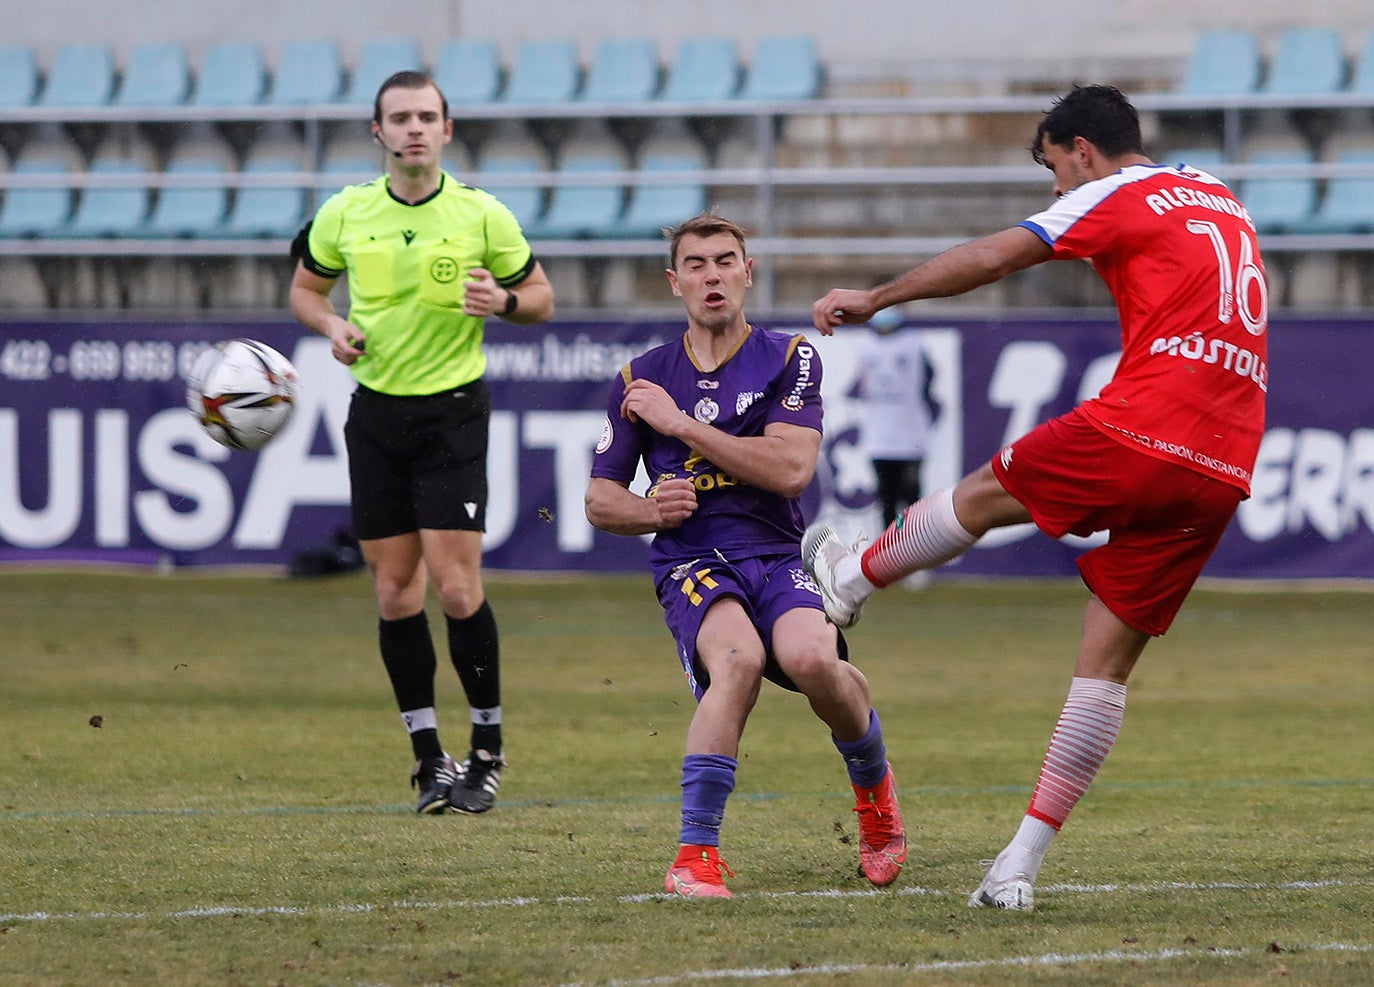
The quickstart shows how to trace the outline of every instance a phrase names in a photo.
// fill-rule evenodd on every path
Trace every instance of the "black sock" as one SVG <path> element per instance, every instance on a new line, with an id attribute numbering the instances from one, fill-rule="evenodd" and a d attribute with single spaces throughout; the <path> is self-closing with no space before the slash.
<path id="1" fill-rule="evenodd" d="M 435 703 L 434 679 L 437 667 L 437 659 L 426 614 L 422 611 L 414 616 L 397 620 L 378 619 L 378 632 L 381 655 L 388 674 L 399 709 L 402 713 L 417 709 L 432 708 Z M 435 757 L 443 753 L 436 729 L 422 729 L 409 734 L 416 758 Z"/>
<path id="2" fill-rule="evenodd" d="M 452 663 L 460 678 L 470 707 L 479 710 L 497 710 L 495 722 L 472 724 L 472 746 L 498 755 L 501 751 L 501 729 L 499 711 L 501 701 L 499 663 L 499 638 L 495 618 L 488 602 L 484 601 L 475 613 L 463 620 L 447 616 L 448 638 Z"/>

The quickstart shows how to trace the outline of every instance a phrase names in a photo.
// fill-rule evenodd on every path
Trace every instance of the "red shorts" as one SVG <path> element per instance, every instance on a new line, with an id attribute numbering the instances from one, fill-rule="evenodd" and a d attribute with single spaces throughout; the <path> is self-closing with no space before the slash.
<path id="1" fill-rule="evenodd" d="M 1109 437 L 1076 411 L 1044 423 L 1000 452 L 990 464 L 1002 486 L 1028 509 L 1036 526 L 1051 537 L 1109 531 L 1109 542 L 1080 556 L 1077 564 L 1088 588 L 1123 622 L 1147 634 L 1160 635 L 1167 631 L 1245 494 L 1238 487 L 1142 452 Z"/>

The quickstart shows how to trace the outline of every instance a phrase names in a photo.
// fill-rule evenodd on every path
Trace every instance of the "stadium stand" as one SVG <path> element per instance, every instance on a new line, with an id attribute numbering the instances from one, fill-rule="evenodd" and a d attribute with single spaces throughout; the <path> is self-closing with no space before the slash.
<path id="1" fill-rule="evenodd" d="M 395 72 L 405 70 L 423 70 L 423 61 L 418 44 L 409 38 L 377 38 L 368 42 L 363 48 L 343 98 L 344 102 L 371 106 L 380 85 Z"/>
<path id="2" fill-rule="evenodd" d="M 581 95 L 582 100 L 588 102 L 628 103 L 649 101 L 656 96 L 660 83 L 661 72 L 654 43 L 646 38 L 615 37 L 603 40 L 598 46 L 588 73 L 586 85 Z"/>
<path id="3" fill-rule="evenodd" d="M 570 102 L 577 94 L 581 81 L 581 68 L 575 43 L 568 40 L 535 40 L 520 45 L 503 100 L 511 104 L 557 104 Z"/>
<path id="4" fill-rule="evenodd" d="M 1368 95 L 1374 95 L 1374 30 L 1371 30 L 1367 36 L 1355 59 L 1348 89 L 1353 93 Z"/>
<path id="5" fill-rule="evenodd" d="M 139 234 L 152 237 L 209 237 L 221 234 L 229 203 L 229 191 L 227 185 L 208 182 L 203 186 L 166 186 L 158 193 L 152 212 Z M 229 170 L 224 163 L 213 158 L 196 155 L 173 161 L 166 169 L 167 176 L 224 176 Z"/>
<path id="6" fill-rule="evenodd" d="M 7 45 L 0 48 L 0 107 L 27 107 L 33 103 L 38 93 L 39 78 L 36 58 L 31 47 L 20 45 Z"/>
<path id="7" fill-rule="evenodd" d="M 802 35 L 775 35 L 760 39 L 740 95 L 745 99 L 764 101 L 811 99 L 819 95 L 822 77 L 815 41 L 811 37 Z"/>
<path id="8" fill-rule="evenodd" d="M 1190 57 L 1184 77 L 1178 91 L 1184 95 L 1209 97 L 1246 94 L 1258 91 L 1261 79 L 1262 60 L 1258 40 L 1252 32 L 1244 29 L 1211 29 L 1200 36 Z"/>
<path id="9" fill-rule="evenodd" d="M 184 46 L 171 42 L 136 45 L 130 53 L 119 90 L 113 101 L 115 105 L 127 107 L 162 107 L 178 105 L 186 101 L 191 85 L 189 60 Z"/>
<path id="10" fill-rule="evenodd" d="M 706 186 L 700 182 L 685 182 L 679 185 L 642 184 L 632 187 L 624 214 L 604 230 L 604 235 L 632 238 L 660 236 L 662 229 L 673 226 L 706 210 L 707 204 Z M 705 160 L 697 153 L 647 152 L 640 161 L 639 170 L 645 173 L 699 171 L 705 167 Z"/>
<path id="11" fill-rule="evenodd" d="M 556 183 L 553 187 L 547 212 L 537 224 L 531 234 L 540 238 L 562 239 L 606 236 L 620 215 L 624 202 L 624 187 L 619 184 L 593 185 Z M 625 161 L 611 153 L 579 152 L 568 157 L 558 171 L 561 176 L 585 175 L 590 173 L 624 171 L 627 166 Z"/>
<path id="12" fill-rule="evenodd" d="M 221 233 L 229 237 L 252 237 L 277 238 L 293 236 L 306 219 L 306 190 L 298 185 L 269 186 L 265 185 L 244 185 L 236 194 Z M 299 155 L 277 154 L 270 151 L 245 162 L 244 175 L 294 174 L 300 171 Z"/>
<path id="13" fill-rule="evenodd" d="M 1340 34 L 1333 29 L 1320 27 L 1305 27 L 1286 30 L 1280 37 L 1261 91 L 1273 94 L 1294 94 L 1335 93 L 1343 87 L 1346 75 L 1345 60 Z"/>
<path id="14" fill-rule="evenodd" d="M 41 106 L 54 108 L 91 107 L 107 105 L 113 97 L 115 84 L 115 70 L 113 53 L 107 45 L 73 43 L 61 47 L 57 52 L 38 102 Z"/>
<path id="15" fill-rule="evenodd" d="M 488 155 L 474 175 L 474 184 L 496 196 L 509 208 L 527 235 L 534 236 L 543 212 L 545 190 L 536 184 L 508 184 L 502 181 L 502 175 L 534 175 L 547 170 L 547 164 L 535 150 L 520 151 L 510 150 Z"/>
<path id="16" fill-rule="evenodd" d="M 462 39 L 448 42 L 441 48 L 433 70 L 435 80 L 451 105 L 477 105 L 495 102 L 499 97 L 503 81 L 503 68 L 498 47 L 495 42 L 487 40 Z"/>
<path id="17" fill-rule="evenodd" d="M 670 102 L 718 102 L 733 99 L 739 91 L 741 69 L 737 46 L 732 39 L 719 36 L 687 37 L 679 45 L 669 70 L 662 98 Z"/>
<path id="18" fill-rule="evenodd" d="M 1313 216 L 1296 227 L 1298 232 L 1329 234 L 1374 233 L 1374 176 L 1368 177 L 1338 177 L 1330 180 L 1318 208 Z M 1374 149 L 1345 151 L 1337 156 L 1335 163 L 1343 165 L 1358 165 L 1374 169 Z"/>
<path id="19" fill-rule="evenodd" d="M 0 207 L 0 238 L 29 238 L 54 235 L 66 226 L 72 213 L 73 191 L 68 187 L 54 188 L 21 187 L 8 190 Z M 19 161 L 11 171 L 15 176 L 58 175 L 70 173 L 69 162 L 62 156 L 41 156 Z"/>
<path id="20" fill-rule="evenodd" d="M 337 101 L 342 87 L 343 65 L 338 45 L 333 41 L 322 39 L 294 39 L 285 44 L 276 63 L 276 72 L 266 102 L 272 105 L 328 104 Z"/>
<path id="21" fill-rule="evenodd" d="M 1238 197 L 1252 217 L 1259 233 L 1285 233 L 1300 229 L 1310 221 L 1315 212 L 1317 196 L 1317 181 L 1309 176 L 1295 175 L 1287 177 L 1256 177 L 1245 179 L 1239 186 Z M 1309 152 L 1301 150 L 1259 152 L 1250 157 L 1246 163 L 1256 165 L 1279 166 L 1299 166 L 1313 164 L 1313 157 Z"/>
<path id="22" fill-rule="evenodd" d="M 72 237 L 127 237 L 135 235 L 141 231 L 149 211 L 150 190 L 147 186 L 113 185 L 85 188 L 81 193 L 71 223 L 60 234 Z M 125 159 L 109 159 L 93 161 L 88 171 L 92 177 L 147 177 L 150 173 L 148 168 L 138 161 Z"/>
<path id="23" fill-rule="evenodd" d="M 197 74 L 195 90 L 190 101 L 193 105 L 209 107 L 226 107 L 247 106 L 259 103 L 265 94 L 267 83 L 266 67 L 260 47 L 252 42 L 221 42 L 209 48 Z"/>

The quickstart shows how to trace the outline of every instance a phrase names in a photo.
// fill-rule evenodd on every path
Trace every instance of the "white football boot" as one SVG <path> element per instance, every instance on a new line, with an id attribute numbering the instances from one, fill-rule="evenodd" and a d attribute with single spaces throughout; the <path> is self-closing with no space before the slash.
<path id="1" fill-rule="evenodd" d="M 1006 879 L 993 881 L 991 874 L 994 867 L 994 861 L 980 861 L 989 869 L 979 886 L 970 897 L 968 904 L 970 908 L 987 907 L 1005 910 L 1030 912 L 1034 907 L 1034 884 L 1026 873 L 1017 873 Z"/>
<path id="2" fill-rule="evenodd" d="M 857 547 L 852 548 L 844 545 L 829 525 L 817 524 L 806 528 L 801 543 L 801 553 L 804 566 L 820 590 L 826 615 L 833 624 L 840 628 L 849 628 L 858 622 L 866 598 L 844 590 L 837 577 L 836 570 L 842 560 L 857 553 Z"/>

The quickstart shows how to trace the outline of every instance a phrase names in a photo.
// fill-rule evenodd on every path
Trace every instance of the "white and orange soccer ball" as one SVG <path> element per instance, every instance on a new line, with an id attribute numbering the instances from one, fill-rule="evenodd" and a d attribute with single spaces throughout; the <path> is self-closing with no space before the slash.
<path id="1" fill-rule="evenodd" d="M 198 357 L 187 376 L 186 403 L 205 430 L 215 441 L 230 448 L 249 451 L 260 449 L 287 425 L 295 409 L 298 375 L 292 364 L 272 347 L 253 339 L 239 338 L 218 343 Z"/>

